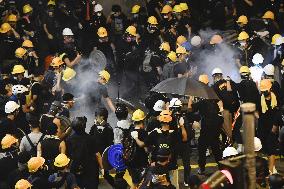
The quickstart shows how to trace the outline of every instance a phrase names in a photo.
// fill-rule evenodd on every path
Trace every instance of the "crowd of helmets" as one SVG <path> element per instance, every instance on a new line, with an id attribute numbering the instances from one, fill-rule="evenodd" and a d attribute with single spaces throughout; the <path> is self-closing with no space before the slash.
<path id="1" fill-rule="evenodd" d="M 244 150 L 239 136 L 241 124 L 240 104 L 247 102 L 255 103 L 257 107 L 258 128 L 255 143 L 255 151 L 262 151 L 269 159 L 269 174 L 276 174 L 275 156 L 279 154 L 279 131 L 284 123 L 283 99 L 284 95 L 284 66 L 283 51 L 284 39 L 281 34 L 283 30 L 283 17 L 284 9 L 283 2 L 267 1 L 264 8 L 252 1 L 246 2 L 243 9 L 238 9 L 240 2 L 225 3 L 217 0 L 203 3 L 199 6 L 190 1 L 174 1 L 148 0 L 145 7 L 137 4 L 132 7 L 128 17 L 123 12 L 119 5 L 113 5 L 109 16 L 105 17 L 103 6 L 94 0 L 69 1 L 59 0 L 20 1 L 2 0 L 0 5 L 1 20 L 0 35 L 0 69 L 1 73 L 0 92 L 0 132 L 1 138 L 0 169 L 0 188 L 26 189 L 31 188 L 60 188 L 67 182 L 66 188 L 98 188 L 99 174 L 91 174 L 95 181 L 89 181 L 83 176 L 69 169 L 72 161 L 72 153 L 67 153 L 69 146 L 64 142 L 75 133 L 81 136 L 86 124 L 76 131 L 75 127 L 68 127 L 69 110 L 74 106 L 74 96 L 66 92 L 69 82 L 80 74 L 77 70 L 84 57 L 88 57 L 92 51 L 99 50 L 105 55 L 107 62 L 105 70 L 99 70 L 99 76 L 104 86 L 114 75 L 113 80 L 118 80 L 125 76 L 136 87 L 140 87 L 140 78 L 145 84 L 148 90 L 163 80 L 174 77 L 192 77 L 207 85 L 210 80 L 208 74 L 212 76 L 214 90 L 222 102 L 219 111 L 228 110 L 232 119 L 233 142 L 239 148 L 227 147 L 223 153 L 223 158 L 235 156 Z M 132 122 L 118 116 L 121 107 L 115 108 L 119 120 L 115 129 L 111 130 L 115 143 L 122 143 L 123 132 L 119 129 L 120 125 L 126 126 L 124 130 L 130 129 L 130 125 L 151 131 L 158 135 L 165 130 L 169 130 L 169 124 L 176 118 L 173 112 L 182 107 L 182 102 L 176 98 L 169 100 L 162 97 L 152 98 L 154 101 L 148 106 L 149 116 L 139 109 L 132 114 Z M 204 52 L 213 53 L 224 45 L 228 45 L 238 52 L 235 58 L 236 65 L 239 69 L 241 82 L 236 83 L 224 75 L 222 68 L 216 67 L 209 73 L 200 73 L 198 64 L 194 61 Z M 49 158 L 47 152 L 43 152 L 39 141 L 32 141 L 37 149 L 33 149 L 27 138 L 29 132 L 35 133 L 37 140 L 44 136 L 42 140 L 51 139 L 55 141 L 57 154 Z M 226 18 L 234 18 L 233 28 L 237 36 L 236 43 L 228 43 L 221 30 L 226 29 Z M 151 186 L 155 187 L 174 188 L 167 176 L 169 171 L 164 171 Z M 170 163 L 171 152 L 161 150 L 158 154 L 159 166 Z M 203 39 L 197 32 L 205 27 L 219 29 L 207 39 Z M 139 131 L 132 131 L 131 136 L 142 150 L 146 142 L 138 135 Z M 175 125 L 183 133 L 181 137 L 183 141 L 187 139 L 183 119 L 179 119 Z M 96 116 L 96 123 L 106 123 L 107 115 L 103 109 Z M 115 188 L 124 188 L 119 173 L 115 182 L 107 181 Z M 105 178 L 110 175 L 105 173 L 101 161 L 101 154 L 96 152 L 98 166 Z M 157 124 L 153 129 L 148 128 L 144 122 Z M 138 186 L 141 179 L 136 179 L 134 185 Z M 136 173 L 130 172 L 130 176 L 137 176 L 137 169 Z M 185 180 L 184 185 L 188 188 L 189 181 Z M 254 29 L 259 25 L 261 29 Z M 205 171 L 200 169 L 201 175 Z M 158 147 L 151 143 L 153 148 Z M 207 21 L 213 22 L 206 25 Z M 92 187 L 87 186 L 91 183 Z"/>

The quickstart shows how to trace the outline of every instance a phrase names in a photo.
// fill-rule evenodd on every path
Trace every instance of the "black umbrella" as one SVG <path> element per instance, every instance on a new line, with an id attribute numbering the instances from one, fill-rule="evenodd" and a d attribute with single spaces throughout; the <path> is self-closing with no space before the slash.
<path id="1" fill-rule="evenodd" d="M 183 77 L 179 78 L 170 78 L 163 81 L 158 84 L 153 88 L 150 90 L 161 93 L 174 94 L 185 96 L 192 96 L 199 97 L 207 99 L 219 99 L 215 92 L 212 88 L 208 86 L 203 83 L 191 78 L 186 77 Z"/>

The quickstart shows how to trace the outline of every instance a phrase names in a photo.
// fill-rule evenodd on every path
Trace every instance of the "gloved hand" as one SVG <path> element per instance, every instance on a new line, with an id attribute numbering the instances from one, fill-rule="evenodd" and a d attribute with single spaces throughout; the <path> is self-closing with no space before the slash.
<path id="1" fill-rule="evenodd" d="M 131 133 L 131 137 L 134 139 L 138 138 L 138 132 L 136 131 L 132 131 Z"/>

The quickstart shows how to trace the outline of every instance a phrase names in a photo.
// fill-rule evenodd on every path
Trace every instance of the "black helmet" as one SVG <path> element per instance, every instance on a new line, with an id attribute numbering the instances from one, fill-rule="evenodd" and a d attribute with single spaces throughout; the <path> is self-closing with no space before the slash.
<path id="1" fill-rule="evenodd" d="M 128 110 L 126 105 L 121 103 L 118 103 L 116 106 L 116 108 L 115 113 L 118 120 L 125 120 L 127 118 L 128 114 Z"/>

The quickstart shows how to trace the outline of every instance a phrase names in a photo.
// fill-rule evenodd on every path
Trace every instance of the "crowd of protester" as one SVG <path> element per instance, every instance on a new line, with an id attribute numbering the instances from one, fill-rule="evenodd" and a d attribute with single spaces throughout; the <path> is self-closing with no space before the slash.
<path id="1" fill-rule="evenodd" d="M 277 173 L 276 156 L 283 153 L 284 98 L 284 39 L 281 35 L 284 31 L 284 2 L 280 0 L 239 0 L 233 1 L 213 0 L 209 1 L 179 0 L 148 0 L 145 4 L 135 4 L 128 15 L 123 12 L 121 6 L 116 4 L 111 6 L 111 13 L 107 16 L 102 5 L 93 0 L 37 0 L 0 0 L 1 25 L 0 30 L 0 138 L 1 142 L 0 163 L 0 189 L 35 189 L 64 188 L 69 189 L 88 188 L 100 188 L 100 174 L 114 189 L 139 188 L 164 188 L 171 189 L 176 187 L 175 176 L 178 169 L 177 159 L 181 159 L 184 168 L 183 185 L 189 188 L 198 188 L 201 183 L 198 176 L 192 175 L 190 163 L 193 147 L 197 146 L 199 175 L 206 175 L 206 156 L 210 149 L 220 170 L 220 161 L 243 153 L 242 120 L 240 105 L 249 102 L 255 104 L 256 131 L 255 146 L 258 156 L 256 160 L 262 166 L 256 168 L 259 188 L 268 186 L 266 177 Z M 94 88 L 91 93 L 85 94 L 85 98 L 90 98 L 95 119 L 89 132 L 86 132 L 88 118 L 76 116 L 72 109 L 76 102 L 78 92 L 73 82 L 81 73 L 84 60 L 94 51 L 101 51 L 106 59 L 106 67 L 93 74 L 96 85 L 88 87 Z M 181 78 L 183 77 L 197 79 L 205 85 L 213 88 L 219 99 L 206 99 L 192 96 L 164 95 L 149 91 L 158 83 L 169 78 Z M 201 56 L 208 54 L 218 56 L 224 47 L 230 47 L 235 53 L 233 66 L 239 71 L 240 81 L 234 81 L 224 73 L 225 67 L 217 66 L 208 73 L 204 73 L 204 65 L 198 64 Z M 108 93 L 108 81 L 114 85 L 124 80 L 128 81 L 124 97 L 132 101 L 139 94 L 147 94 L 144 110 L 135 107 L 133 112 L 123 103 L 114 104 Z M 123 164 L 115 166 L 105 156 L 110 155 L 111 148 L 123 146 Z M 213 33 L 208 39 L 202 38 L 198 31 L 211 27 Z M 115 113 L 117 120 L 114 127 L 107 121 L 110 113 Z M 223 33 L 232 29 L 236 35 L 230 42 Z M 132 182 L 128 184 L 123 177 L 129 173 Z M 197 130 L 200 130 L 200 136 L 195 141 Z M 230 121 L 228 126 L 224 111 Z M 111 174 L 114 168 L 115 176 Z"/>

